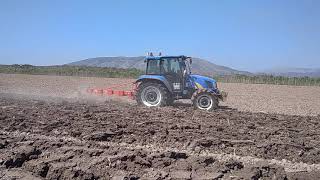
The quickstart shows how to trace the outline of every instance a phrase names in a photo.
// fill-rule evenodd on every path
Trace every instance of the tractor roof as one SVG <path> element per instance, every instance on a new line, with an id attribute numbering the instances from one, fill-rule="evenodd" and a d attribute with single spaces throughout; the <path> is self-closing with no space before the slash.
<path id="1" fill-rule="evenodd" d="M 146 56 L 145 59 L 148 60 L 160 60 L 162 58 L 187 58 L 187 56 L 181 55 L 179 56 Z"/>

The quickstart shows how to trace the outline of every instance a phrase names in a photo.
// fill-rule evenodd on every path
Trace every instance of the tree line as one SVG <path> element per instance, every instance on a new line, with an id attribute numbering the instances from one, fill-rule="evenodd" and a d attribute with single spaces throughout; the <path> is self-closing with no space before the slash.
<path id="1" fill-rule="evenodd" d="M 258 84 L 268 84 L 283 85 L 304 86 L 320 86 L 320 78 L 304 77 L 286 77 L 282 76 L 264 75 L 257 75 L 253 76 L 243 75 L 229 75 L 227 76 L 214 76 L 214 77 L 218 82 L 233 83 L 237 83 Z"/>
<path id="2" fill-rule="evenodd" d="M 58 66 L 34 66 L 26 64 L 22 65 L 15 64 L 13 65 L 0 65 L 0 73 L 24 74 L 39 75 L 46 75 L 69 76 L 73 76 L 96 77 L 103 77 L 116 78 L 114 77 L 123 78 L 135 78 L 142 74 L 142 71 L 137 69 L 123 69 L 119 68 L 101 67 L 76 66 L 70 66 L 66 65 Z"/>

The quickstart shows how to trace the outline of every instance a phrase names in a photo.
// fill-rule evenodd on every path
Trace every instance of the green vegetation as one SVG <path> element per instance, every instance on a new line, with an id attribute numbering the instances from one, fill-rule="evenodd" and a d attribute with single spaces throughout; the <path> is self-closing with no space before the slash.
<path id="1" fill-rule="evenodd" d="M 240 75 L 233 75 L 231 76 L 214 76 L 214 77 L 218 82 L 235 83 L 259 84 L 269 84 L 284 85 L 305 86 L 320 86 L 320 78 L 302 77 L 285 77 L 281 76 L 263 75 L 252 76 Z"/>
<path id="2" fill-rule="evenodd" d="M 123 69 L 115 68 L 99 67 L 77 66 L 43 66 L 21 65 L 16 65 L 0 65 L 0 73 L 17 74 L 47 75 L 70 76 L 98 77 L 121 78 L 136 78 L 144 72 L 137 69 Z M 261 84 L 272 84 L 285 85 L 308 86 L 320 86 L 320 78 L 300 77 L 288 77 L 265 75 L 250 76 L 242 75 L 234 75 L 230 76 L 213 76 L 218 82 L 235 83 Z"/>
<path id="3" fill-rule="evenodd" d="M 142 71 L 135 69 L 124 69 L 114 68 L 98 67 L 76 66 L 35 66 L 24 64 L 26 65 L 20 65 L 14 64 L 16 65 L 0 65 L 0 73 L 22 74 L 41 75 L 46 75 L 69 76 L 73 76 L 96 77 L 104 77 L 115 78 L 113 77 L 122 78 L 135 78 L 142 74 Z"/>

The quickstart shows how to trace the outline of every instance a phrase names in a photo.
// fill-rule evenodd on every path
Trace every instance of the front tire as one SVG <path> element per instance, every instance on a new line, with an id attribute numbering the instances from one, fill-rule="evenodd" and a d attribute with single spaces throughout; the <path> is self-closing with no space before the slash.
<path id="1" fill-rule="evenodd" d="M 165 87 L 161 84 L 154 82 L 142 82 L 139 86 L 137 92 L 136 98 L 138 105 L 142 105 L 148 107 L 159 107 L 166 106 L 168 101 L 169 93 L 169 92 L 166 87 Z"/>
<path id="2" fill-rule="evenodd" d="M 200 89 L 193 94 L 191 99 L 194 107 L 196 109 L 211 111 L 216 109 L 218 108 L 218 104 L 219 102 L 217 97 L 213 94 L 204 89 Z"/>

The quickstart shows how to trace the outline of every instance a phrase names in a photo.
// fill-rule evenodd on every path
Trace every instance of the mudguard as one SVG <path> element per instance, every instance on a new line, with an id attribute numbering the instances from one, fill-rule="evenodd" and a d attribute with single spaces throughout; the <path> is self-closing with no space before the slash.
<path id="1" fill-rule="evenodd" d="M 149 80 L 156 80 L 161 82 L 166 86 L 170 93 L 174 92 L 173 91 L 172 88 L 170 84 L 165 77 L 164 77 L 160 75 L 141 75 L 136 81 L 136 83 Z"/>

